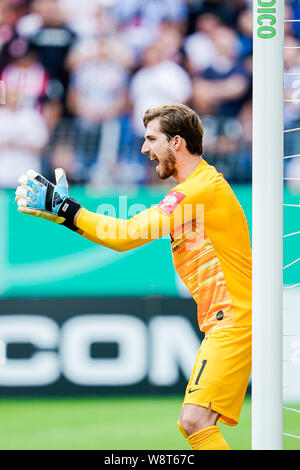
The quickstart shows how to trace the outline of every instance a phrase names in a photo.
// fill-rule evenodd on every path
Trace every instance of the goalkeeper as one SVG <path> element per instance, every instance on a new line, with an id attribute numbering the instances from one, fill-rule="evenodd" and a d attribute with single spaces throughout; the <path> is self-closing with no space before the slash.
<path id="1" fill-rule="evenodd" d="M 244 213 L 232 190 L 221 174 L 202 157 L 203 127 L 198 115 L 184 104 L 169 104 L 147 110 L 144 116 L 145 138 L 141 152 L 155 162 L 157 175 L 163 180 L 171 176 L 178 182 L 158 205 L 150 208 L 127 220 L 119 219 L 91 212 L 69 197 L 67 181 L 64 171 L 60 169 L 55 170 L 56 184 L 51 183 L 33 170 L 22 176 L 15 195 L 19 212 L 43 218 L 65 226 L 91 241 L 115 250 L 123 251 L 135 248 L 169 233 L 173 259 L 175 267 L 197 304 L 199 328 L 205 333 L 186 391 L 178 423 L 179 429 L 193 450 L 223 450 L 229 448 L 217 424 L 218 420 L 232 426 L 237 425 L 251 370 L 251 247 L 248 227 Z"/>

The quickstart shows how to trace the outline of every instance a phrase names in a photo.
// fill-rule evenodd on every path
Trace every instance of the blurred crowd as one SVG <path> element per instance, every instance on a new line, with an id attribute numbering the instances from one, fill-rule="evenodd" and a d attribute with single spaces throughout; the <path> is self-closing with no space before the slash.
<path id="1" fill-rule="evenodd" d="M 18 176 L 31 167 L 52 179 L 54 168 L 58 166 L 65 168 L 71 184 L 119 185 L 158 184 L 152 163 L 140 153 L 144 132 L 142 116 L 147 107 L 168 102 L 186 103 L 198 112 L 204 124 L 204 157 L 218 168 L 231 183 L 251 182 L 252 58 L 252 1 L 245 0 L 0 0 L 0 80 L 6 91 L 0 105 L 0 187 L 15 187 Z M 300 51 L 294 48 L 285 49 L 285 87 L 286 99 L 300 99 L 300 78 L 294 73 L 300 70 Z M 300 127 L 300 105 L 293 101 L 287 101 L 285 108 L 285 128 Z M 300 46 L 300 23 L 286 23 L 286 46 Z M 285 150 L 288 155 L 299 154 L 299 132 L 286 133 Z M 295 0 L 286 0 L 286 18 L 300 18 L 300 3 Z M 285 172 L 295 172 L 300 159 L 289 159 Z"/>

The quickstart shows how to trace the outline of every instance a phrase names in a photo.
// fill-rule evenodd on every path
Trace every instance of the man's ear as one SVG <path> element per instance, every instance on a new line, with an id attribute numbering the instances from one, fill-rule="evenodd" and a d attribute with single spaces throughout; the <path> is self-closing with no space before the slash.
<path id="1" fill-rule="evenodd" d="M 172 143 L 174 150 L 180 150 L 181 147 L 183 143 L 183 140 L 181 136 L 177 135 L 173 137 L 173 141 Z"/>

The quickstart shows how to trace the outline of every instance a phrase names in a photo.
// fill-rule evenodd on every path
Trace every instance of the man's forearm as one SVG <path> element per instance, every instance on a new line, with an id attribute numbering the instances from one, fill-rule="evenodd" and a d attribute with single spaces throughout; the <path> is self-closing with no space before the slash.
<path id="1" fill-rule="evenodd" d="M 94 213 L 82 208 L 76 214 L 74 221 L 79 233 L 84 237 L 103 246 L 119 251 L 125 251 L 136 248 L 161 237 L 170 231 L 170 225 L 162 223 L 162 218 L 158 211 L 152 208 L 144 211 L 133 217 L 131 219 L 125 220 Z"/>

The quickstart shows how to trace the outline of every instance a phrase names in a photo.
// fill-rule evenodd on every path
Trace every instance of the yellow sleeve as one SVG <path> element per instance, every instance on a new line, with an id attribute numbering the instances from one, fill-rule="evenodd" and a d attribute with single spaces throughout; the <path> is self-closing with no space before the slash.
<path id="1" fill-rule="evenodd" d="M 159 211 L 156 207 L 152 207 L 127 220 L 115 218 L 91 212 L 83 208 L 78 217 L 76 225 L 82 231 L 81 235 L 90 240 L 103 246 L 119 251 L 126 251 L 143 245 L 151 241 L 162 237 L 170 232 L 172 223 L 171 218 L 166 216 Z"/>

